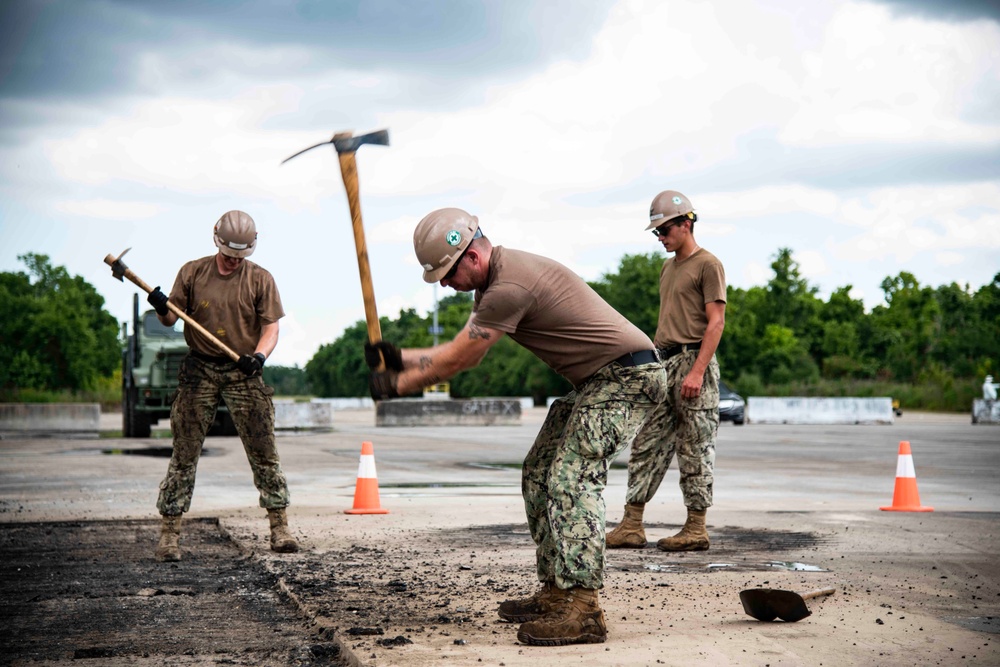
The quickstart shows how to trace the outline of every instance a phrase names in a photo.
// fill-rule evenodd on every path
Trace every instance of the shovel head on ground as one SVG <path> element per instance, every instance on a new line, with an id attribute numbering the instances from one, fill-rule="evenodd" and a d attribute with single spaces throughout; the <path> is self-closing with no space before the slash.
<path id="1" fill-rule="evenodd" d="M 829 595 L 835 592 L 834 588 L 822 589 L 803 594 L 785 590 L 763 588 L 740 591 L 740 599 L 746 613 L 758 620 L 765 621 L 772 621 L 779 618 L 787 622 L 795 622 L 808 617 L 811 613 L 804 600 L 820 596 Z"/>

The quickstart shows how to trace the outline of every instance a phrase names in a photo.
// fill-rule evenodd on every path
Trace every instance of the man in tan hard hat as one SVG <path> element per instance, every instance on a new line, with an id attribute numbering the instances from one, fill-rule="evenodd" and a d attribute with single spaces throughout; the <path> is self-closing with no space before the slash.
<path id="1" fill-rule="evenodd" d="M 248 214 L 236 210 L 225 213 L 215 225 L 213 236 L 218 253 L 185 263 L 178 273 L 168 298 L 157 286 L 147 297 L 162 324 L 172 327 L 179 317 L 166 306 L 168 299 L 241 356 L 235 363 L 190 326 L 183 331 L 190 350 L 179 368 L 177 394 L 171 408 L 173 451 L 166 476 L 161 483 L 157 506 L 162 517 L 161 535 L 155 554 L 159 561 L 177 561 L 181 559 L 180 540 L 181 515 L 190 509 L 196 471 L 204 440 L 220 400 L 224 400 L 242 441 L 260 494 L 260 506 L 267 510 L 271 529 L 270 546 L 276 552 L 296 552 L 299 546 L 287 527 L 288 486 L 280 465 L 274 435 L 273 389 L 263 384 L 262 367 L 278 342 L 280 318 L 285 315 L 273 275 L 247 258 L 256 250 L 257 234 L 254 221 Z"/>
<path id="2" fill-rule="evenodd" d="M 477 217 L 457 208 L 435 210 L 420 221 L 414 233 L 414 248 L 426 281 L 461 291 L 475 291 L 473 314 L 454 340 L 426 349 L 401 349 L 387 342 L 366 346 L 366 362 L 375 370 L 384 358 L 387 370 L 371 373 L 369 386 L 376 401 L 393 398 L 448 379 L 463 370 L 473 368 L 504 335 L 508 335 L 566 378 L 576 389 L 553 403 L 522 468 L 522 487 L 529 529 L 537 546 L 537 575 L 542 587 L 529 598 L 504 601 L 497 611 L 503 619 L 521 623 L 517 636 L 522 643 L 544 646 L 604 642 L 608 632 L 597 594 L 603 583 L 604 553 L 604 491 L 609 466 L 664 398 L 665 376 L 649 338 L 605 302 L 575 273 L 552 259 L 492 244 L 482 233 Z"/>
<path id="3" fill-rule="evenodd" d="M 631 445 L 625 513 L 623 520 L 606 538 L 608 548 L 643 548 L 647 544 L 642 522 L 645 504 L 652 500 L 676 452 L 680 475 L 680 486 L 687 511 L 687 520 L 678 534 L 660 539 L 656 546 L 663 551 L 708 550 L 710 543 L 705 522 L 707 509 L 712 505 L 716 438 L 719 420 L 719 368 L 715 354 L 724 329 L 726 296 L 726 281 L 722 262 L 695 242 L 694 227 L 697 217 L 689 199 L 677 191 L 667 190 L 657 195 L 651 203 L 648 228 L 672 257 L 666 260 L 660 274 L 660 306 L 658 324 L 654 339 L 668 377 L 667 400 L 654 413 Z"/>

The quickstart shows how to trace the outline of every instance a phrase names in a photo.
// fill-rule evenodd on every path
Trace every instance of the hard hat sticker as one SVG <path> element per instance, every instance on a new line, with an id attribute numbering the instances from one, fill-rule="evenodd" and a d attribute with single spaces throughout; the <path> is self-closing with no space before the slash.
<path id="1" fill-rule="evenodd" d="M 664 214 L 660 213 L 661 214 L 650 215 L 650 221 L 652 222 L 660 219 L 664 217 Z"/>
<path id="2" fill-rule="evenodd" d="M 461 234 L 456 230 L 450 230 L 446 235 L 446 242 L 451 246 L 456 246 L 460 244 L 461 240 Z"/>
<path id="3" fill-rule="evenodd" d="M 672 201 L 675 205 L 679 205 L 682 203 L 682 199 L 678 196 L 673 196 Z"/>

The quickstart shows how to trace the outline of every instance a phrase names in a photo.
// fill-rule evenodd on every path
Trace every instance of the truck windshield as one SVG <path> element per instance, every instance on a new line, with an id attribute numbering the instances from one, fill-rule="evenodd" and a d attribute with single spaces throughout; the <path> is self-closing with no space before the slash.
<path id="1" fill-rule="evenodd" d="M 145 314 L 143 322 L 143 333 L 146 335 L 176 338 L 183 338 L 183 320 L 178 319 L 173 327 L 167 327 L 162 324 L 153 312 L 149 312 Z"/>

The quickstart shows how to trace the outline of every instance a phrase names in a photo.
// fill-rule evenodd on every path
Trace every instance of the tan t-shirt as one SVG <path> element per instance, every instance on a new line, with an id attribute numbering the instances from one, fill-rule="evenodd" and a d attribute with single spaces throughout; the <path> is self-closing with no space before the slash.
<path id="1" fill-rule="evenodd" d="M 248 260 L 244 260 L 236 271 L 226 276 L 220 275 L 214 255 L 187 262 L 180 268 L 168 299 L 238 354 L 252 354 L 259 341 L 263 324 L 276 322 L 285 315 L 274 279 L 268 271 Z M 211 356 L 221 356 L 225 354 L 192 327 L 184 327 L 185 339 L 192 350 Z"/>
<path id="2" fill-rule="evenodd" d="M 485 289 L 476 291 L 473 312 L 478 325 L 503 331 L 576 386 L 600 369 L 623 354 L 653 349 L 651 342 L 645 334 L 610 306 L 582 279 L 566 267 L 553 260 L 526 252 L 495 246 L 492 252 L 488 282 Z"/>
<path id="3" fill-rule="evenodd" d="M 705 305 L 715 301 L 726 302 L 726 283 L 724 269 L 720 260 L 702 247 L 680 263 L 674 258 L 667 259 L 661 270 L 660 281 L 660 308 L 657 330 L 654 337 L 655 345 L 660 349 L 680 344 L 701 342 L 708 324 Z"/>

